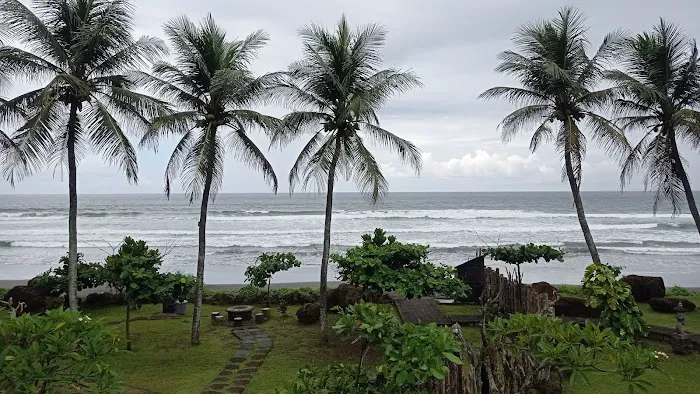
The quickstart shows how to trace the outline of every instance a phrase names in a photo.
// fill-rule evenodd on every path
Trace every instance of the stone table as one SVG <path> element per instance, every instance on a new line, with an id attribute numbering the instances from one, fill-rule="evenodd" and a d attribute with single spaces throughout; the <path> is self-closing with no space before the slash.
<path id="1" fill-rule="evenodd" d="M 253 320 L 253 314 L 254 306 L 250 305 L 237 305 L 226 309 L 228 316 L 228 321 L 233 322 L 235 317 L 241 317 L 243 321 Z"/>

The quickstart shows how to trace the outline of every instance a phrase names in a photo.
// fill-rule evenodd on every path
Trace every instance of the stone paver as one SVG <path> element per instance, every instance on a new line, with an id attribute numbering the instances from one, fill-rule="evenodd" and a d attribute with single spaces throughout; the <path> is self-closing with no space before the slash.
<path id="1" fill-rule="evenodd" d="M 241 341 L 239 347 L 227 364 L 207 388 L 202 392 L 205 394 L 209 393 L 213 394 L 226 393 L 243 393 L 245 388 L 262 364 L 266 356 L 273 346 L 273 342 L 269 336 L 259 328 L 247 326 L 233 329 L 231 331 L 234 336 Z"/>

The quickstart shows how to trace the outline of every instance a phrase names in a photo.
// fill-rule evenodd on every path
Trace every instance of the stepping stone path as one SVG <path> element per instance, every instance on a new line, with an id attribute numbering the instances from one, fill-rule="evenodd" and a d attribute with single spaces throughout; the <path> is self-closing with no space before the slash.
<path id="1" fill-rule="evenodd" d="M 265 358 L 272 348 L 273 344 L 272 340 L 265 332 L 258 328 L 254 327 L 237 327 L 231 330 L 233 335 L 240 340 L 240 345 L 238 349 L 223 369 L 206 389 L 201 394 L 243 393 L 245 388 L 262 364 Z"/>

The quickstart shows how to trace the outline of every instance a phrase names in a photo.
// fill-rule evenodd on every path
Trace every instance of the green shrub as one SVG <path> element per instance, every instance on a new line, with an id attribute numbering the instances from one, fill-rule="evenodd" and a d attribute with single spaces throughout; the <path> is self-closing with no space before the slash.
<path id="1" fill-rule="evenodd" d="M 28 281 L 27 286 L 36 289 L 44 290 L 54 297 L 58 297 L 68 293 L 68 265 L 69 259 L 67 255 L 61 257 L 59 261 L 60 267 L 49 270 L 35 277 Z M 105 275 L 104 266 L 98 263 L 87 263 L 83 261 L 83 254 L 78 252 L 77 279 L 77 285 L 78 291 L 97 287 L 105 283 Z"/>
<path id="2" fill-rule="evenodd" d="M 140 306 L 142 303 L 151 302 L 159 295 L 165 292 L 170 284 L 163 280 L 163 276 L 159 272 L 162 260 L 159 250 L 149 248 L 144 240 L 137 241 L 130 237 L 126 237 L 119 249 L 118 253 L 107 257 L 105 269 L 106 273 L 106 279 L 110 286 L 123 295 L 127 302 L 126 309 L 125 329 L 126 335 L 126 349 L 131 351 L 130 328 L 130 309 Z"/>
<path id="3" fill-rule="evenodd" d="M 186 300 L 191 300 L 195 289 L 196 282 L 196 278 L 194 275 L 190 275 L 179 272 L 171 272 L 169 273 L 162 274 L 160 279 L 162 282 L 163 292 L 158 296 L 162 299 L 160 300 L 173 302 L 177 301 L 182 302 Z"/>
<path id="4" fill-rule="evenodd" d="M 0 300 L 4 299 L 6 295 L 9 290 L 9 289 L 4 288 L 0 288 Z"/>
<path id="5" fill-rule="evenodd" d="M 272 301 L 270 291 L 271 279 L 273 275 L 279 272 L 286 271 L 292 268 L 301 266 L 301 262 L 291 253 L 263 253 L 257 258 L 258 265 L 248 266 L 245 272 L 246 279 L 251 285 L 261 288 L 267 286 L 267 305 L 270 306 Z"/>
<path id="6" fill-rule="evenodd" d="M 48 311 L 43 315 L 23 315 L 15 319 L 0 320 L 0 392 L 11 393 L 64 393 L 71 386 L 88 388 L 88 392 L 115 392 L 120 390 L 120 383 L 104 358 L 116 352 L 116 337 L 114 331 L 101 322 L 91 321 L 89 317 L 74 312 L 57 309 Z"/>
<path id="7" fill-rule="evenodd" d="M 203 304 L 216 305 L 255 304 L 263 304 L 267 303 L 267 293 L 262 289 L 252 286 L 247 286 L 237 290 L 216 290 L 204 289 Z M 301 305 L 318 301 L 319 297 L 319 293 L 318 289 L 306 288 L 282 288 L 271 290 L 270 296 L 273 303 L 279 303 L 282 299 L 289 305 Z"/>
<path id="8" fill-rule="evenodd" d="M 640 335 L 645 336 L 650 329 L 643 318 L 642 313 L 633 296 L 629 284 L 620 280 L 621 268 L 600 264 L 592 264 L 587 267 L 582 282 L 583 295 L 587 297 L 587 304 L 593 308 L 602 307 L 601 319 L 602 324 L 612 329 L 614 333 L 622 338 L 632 339 Z"/>
<path id="9" fill-rule="evenodd" d="M 367 234 L 362 235 L 363 245 L 346 250 L 345 256 L 337 254 L 331 256 L 332 261 L 337 265 L 340 280 L 362 288 L 365 292 L 375 295 L 395 291 L 409 299 L 438 294 L 458 298 L 469 293 L 470 288 L 459 279 L 454 268 L 444 265 L 435 265 L 427 261 L 429 247 L 424 245 L 399 243 L 394 236 L 387 236 L 384 230 L 377 228 L 373 235 Z"/>
<path id="10" fill-rule="evenodd" d="M 676 285 L 666 291 L 666 296 L 669 297 L 689 297 L 694 295 L 697 294 L 685 288 Z"/>
<path id="11" fill-rule="evenodd" d="M 579 285 L 560 285 L 558 286 L 557 287 L 557 293 L 560 294 L 564 294 L 578 296 L 582 296 L 583 294 L 583 290 L 581 286 Z"/>
<path id="12" fill-rule="evenodd" d="M 357 366 L 351 365 L 339 364 L 320 367 L 304 368 L 299 371 L 296 378 L 283 389 L 278 389 L 275 394 L 394 394 L 395 392 L 388 388 L 383 375 L 377 373 L 376 369 L 372 368 L 361 369 L 358 374 Z M 412 394 L 409 390 L 402 393 Z"/>
<path id="13" fill-rule="evenodd" d="M 628 392 L 633 393 L 637 390 L 645 391 L 652 384 L 643 377 L 647 371 L 657 369 L 657 361 L 666 355 L 662 353 L 656 353 L 635 345 L 629 340 L 619 338 L 611 328 L 604 329 L 587 321 L 585 327 L 570 323 L 566 323 L 557 318 L 532 314 L 513 314 L 508 319 L 497 318 L 489 324 L 488 333 L 491 341 L 497 341 L 517 350 L 524 350 L 529 352 L 542 368 L 553 368 L 561 374 L 569 374 L 572 383 L 578 380 L 588 381 L 587 374 L 602 372 L 619 376 L 628 387 Z"/>

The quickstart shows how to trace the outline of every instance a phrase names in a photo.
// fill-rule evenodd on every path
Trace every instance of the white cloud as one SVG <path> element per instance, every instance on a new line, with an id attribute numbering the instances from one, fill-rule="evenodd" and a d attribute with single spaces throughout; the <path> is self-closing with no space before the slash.
<path id="1" fill-rule="evenodd" d="M 425 176 L 432 176 L 440 178 L 453 177 L 491 177 L 495 176 L 508 177 L 513 177 L 526 175 L 549 174 L 554 170 L 548 165 L 543 163 L 535 153 L 525 157 L 516 154 L 508 155 L 501 153 L 491 153 L 480 149 L 466 154 L 460 158 L 454 158 L 446 160 L 436 160 L 430 151 L 423 155 Z"/>

